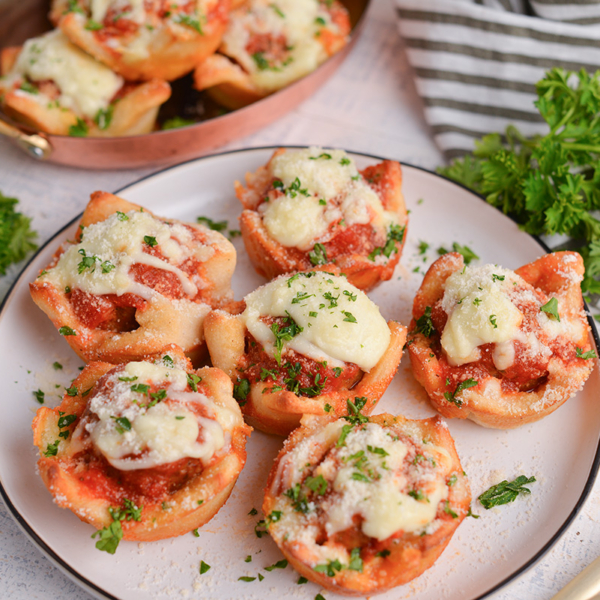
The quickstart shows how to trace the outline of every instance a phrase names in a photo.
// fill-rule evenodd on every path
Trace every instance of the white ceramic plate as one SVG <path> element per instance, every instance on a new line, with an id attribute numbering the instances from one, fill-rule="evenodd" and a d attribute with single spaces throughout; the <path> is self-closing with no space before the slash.
<path id="1" fill-rule="evenodd" d="M 56 406 L 63 387 L 76 375 L 80 362 L 30 298 L 27 285 L 47 263 L 61 240 L 74 234 L 76 223 L 67 225 L 32 259 L 6 300 L 0 315 L 0 372 L 4 388 L 0 400 L 0 478 L 3 497 L 18 522 L 45 553 L 75 581 L 99 597 L 132 600 L 155 598 L 274 599 L 291 596 L 312 599 L 321 590 L 314 584 L 297 585 L 298 575 L 290 568 L 264 571 L 282 558 L 270 537 L 256 538 L 253 527 L 261 517 L 262 492 L 270 466 L 283 440 L 254 431 L 248 445 L 248 462 L 228 503 L 197 537 L 190 534 L 172 540 L 150 543 L 122 542 L 114 557 L 94 549 L 93 529 L 54 504 L 36 471 L 30 424 L 37 406 L 32 391 L 41 388 L 46 394 L 46 405 Z M 475 501 L 472 508 L 481 518 L 467 518 L 438 562 L 421 577 L 378 598 L 385 599 L 417 598 L 425 600 L 482 598 L 525 570 L 552 545 L 581 508 L 597 472 L 600 423 L 600 405 L 594 396 L 600 382 L 596 368 L 582 392 L 545 420 L 513 431 L 486 430 L 470 422 L 448 422 L 464 466 L 470 478 L 474 498 L 494 483 L 523 474 L 536 477 L 529 497 L 520 497 L 515 503 L 486 511 Z M 439 246 L 451 247 L 453 241 L 468 245 L 486 262 L 493 262 L 513 269 L 544 254 L 544 247 L 476 195 L 430 172 L 406 166 L 404 192 L 411 212 L 407 246 L 394 278 L 370 294 L 385 316 L 408 324 L 414 293 Z M 208 157 L 170 168 L 121 190 L 120 195 L 165 216 L 192 220 L 201 215 L 228 221 L 235 230 L 240 206 L 233 193 L 233 181 L 266 162 L 274 149 L 253 149 Z M 423 391 L 412 377 L 406 356 L 397 375 L 375 412 L 401 413 L 413 419 L 433 415 Z M 252 268 L 237 237 L 238 263 L 233 285 L 237 299 L 264 282 Z M 377 158 L 354 154 L 359 167 L 378 162 Z M 238 577 L 264 575 L 264 581 L 241 582 Z M 199 575 L 200 560 L 212 566 L 207 573 Z M 58 371 L 51 367 L 56 360 L 64 366 Z M 260 512 L 255 516 L 247 514 L 255 507 Z"/>

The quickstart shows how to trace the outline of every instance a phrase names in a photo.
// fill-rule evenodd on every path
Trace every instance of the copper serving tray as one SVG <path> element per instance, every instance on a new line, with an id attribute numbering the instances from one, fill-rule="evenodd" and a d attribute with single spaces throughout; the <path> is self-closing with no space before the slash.
<path id="1" fill-rule="evenodd" d="M 36 159 L 88 169 L 124 169 L 178 162 L 201 156 L 222 145 L 252 133 L 276 120 L 294 108 L 318 89 L 336 70 L 352 48 L 362 27 L 369 0 L 340 0 L 349 10 L 352 26 L 351 38 L 349 44 L 312 73 L 270 96 L 247 107 L 185 127 L 136 136 L 109 138 L 83 138 L 53 135 L 35 131 L 10 119 L 0 111 L 0 133 L 11 137 L 19 147 Z M 28 38 L 38 35 L 51 27 L 46 18 L 48 7 L 48 0 L 0 0 L 0 47 L 22 44 Z"/>

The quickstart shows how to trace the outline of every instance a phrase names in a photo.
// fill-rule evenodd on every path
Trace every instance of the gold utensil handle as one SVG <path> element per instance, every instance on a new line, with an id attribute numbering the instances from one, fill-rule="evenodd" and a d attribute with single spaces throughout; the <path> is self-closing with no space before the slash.
<path id="1" fill-rule="evenodd" d="M 49 141 L 41 135 L 35 134 L 29 135 L 0 119 L 0 134 L 7 136 L 16 140 L 19 146 L 25 150 L 31 156 L 39 160 L 43 160 L 49 157 L 52 152 L 52 147 Z"/>
<path id="2" fill-rule="evenodd" d="M 568 584 L 554 596 L 551 600 L 591 600 L 600 596 L 600 558 L 597 558 Z"/>

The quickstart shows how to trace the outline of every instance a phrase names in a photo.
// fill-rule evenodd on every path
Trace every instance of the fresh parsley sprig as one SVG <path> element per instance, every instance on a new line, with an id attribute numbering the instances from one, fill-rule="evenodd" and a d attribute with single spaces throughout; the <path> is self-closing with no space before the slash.
<path id="1" fill-rule="evenodd" d="M 15 208 L 18 203 L 18 199 L 5 196 L 0 192 L 0 275 L 5 275 L 7 267 L 24 259 L 29 252 L 35 250 L 37 246 L 34 241 L 38 234 L 30 228 L 31 219 L 16 211 Z"/>
<path id="2" fill-rule="evenodd" d="M 524 486 L 536 481 L 535 477 L 526 478 L 523 474 L 510 483 L 506 480 L 490 488 L 485 492 L 481 494 L 478 498 L 483 507 L 487 509 L 512 502 L 517 498 L 519 494 L 531 494 L 530 490 Z"/>
<path id="3" fill-rule="evenodd" d="M 594 278 L 600 274 L 600 221 L 591 213 L 600 207 L 600 71 L 592 75 L 583 70 L 576 73 L 553 68 L 536 85 L 538 99 L 535 104 L 550 130 L 545 136 L 524 137 L 514 126 L 507 127 L 504 137 L 497 133 L 487 135 L 477 142 L 473 155 L 453 161 L 451 166 L 440 168 L 439 172 L 485 196 L 487 201 L 515 219 L 526 232 L 537 235 L 565 234 L 581 243 L 579 251 L 584 259 L 587 273 L 581 287 L 584 292 L 600 293 L 600 281 Z"/>

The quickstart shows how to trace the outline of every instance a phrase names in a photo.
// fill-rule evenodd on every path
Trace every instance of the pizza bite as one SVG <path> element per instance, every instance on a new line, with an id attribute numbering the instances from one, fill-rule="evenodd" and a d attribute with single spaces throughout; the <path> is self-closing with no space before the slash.
<path id="1" fill-rule="evenodd" d="M 311 147 L 303 149 L 278 149 L 266 165 L 246 175 L 246 187 L 236 181 L 236 193 L 244 207 L 240 220 L 242 236 L 249 256 L 258 273 L 270 279 L 282 273 L 308 270 L 317 265 L 336 264 L 347 276 L 349 281 L 361 289 L 368 290 L 380 282 L 391 278 L 402 251 L 408 219 L 402 191 L 402 171 L 398 162 L 386 160 L 359 171 L 345 151 Z"/>
<path id="2" fill-rule="evenodd" d="M 580 286 L 584 272 L 582 257 L 576 252 L 555 252 L 513 271 L 495 265 L 465 266 L 461 254 L 450 253 L 441 257 L 430 267 L 415 298 L 408 348 L 415 377 L 424 386 L 434 407 L 445 417 L 468 418 L 483 426 L 502 429 L 512 428 L 538 420 L 551 413 L 582 388 L 594 365 L 596 356 L 591 346 Z"/>
<path id="3" fill-rule="evenodd" d="M 369 396 L 369 402 L 364 411 L 369 414 L 390 383 L 399 364 L 407 329 L 395 321 L 386 322 L 376 305 L 362 292 L 342 277 L 319 271 L 311 271 L 280 277 L 245 296 L 245 310 L 236 316 L 218 310 L 210 313 L 205 320 L 205 335 L 213 365 L 225 371 L 234 381 L 234 393 L 249 424 L 263 431 L 284 436 L 297 427 L 303 414 L 324 415 L 346 414 L 348 396 Z"/>
<path id="4" fill-rule="evenodd" d="M 236 109 L 261 99 L 314 71 L 319 65 L 346 45 L 350 31 L 349 12 L 336 0 L 250 0 L 231 12 L 229 24 L 224 34 L 218 53 L 210 56 L 198 64 L 194 73 L 195 87 L 199 90 L 207 89 L 213 98 L 230 109 Z"/>
<path id="5" fill-rule="evenodd" d="M 145 134 L 153 130 L 160 105 L 170 97 L 171 91 L 168 82 L 155 78 L 142 84 L 128 83 L 119 75 L 72 44 L 60 30 L 56 30 L 29 40 L 21 47 L 5 48 L 0 54 L 0 105 L 7 114 L 37 130 L 56 135 L 107 137 Z"/>
<path id="6" fill-rule="evenodd" d="M 302 426 L 292 433 L 275 461 L 266 487 L 263 510 L 268 531 L 289 562 L 302 576 L 335 593 L 364 596 L 385 591 L 414 579 L 431 566 L 449 543 L 454 532 L 467 514 L 471 499 L 469 486 L 447 427 L 439 417 L 415 421 L 387 414 L 365 417 L 360 414 L 359 406 L 352 403 L 351 417 L 330 421 L 320 418 L 304 418 Z"/>
<path id="7" fill-rule="evenodd" d="M 181 535 L 201 526 L 213 517 L 226 501 L 246 461 L 245 442 L 251 430 L 244 422 L 238 406 L 233 398 L 231 381 L 221 370 L 206 367 L 195 371 L 180 349 L 171 345 L 153 359 L 116 366 L 99 362 L 89 363 L 67 391 L 61 404 L 55 409 L 40 407 L 33 422 L 34 442 L 40 453 L 38 468 L 44 483 L 59 506 L 70 509 L 83 521 L 101 530 L 97 547 L 111 552 L 107 538 L 150 541 Z"/>
<path id="8" fill-rule="evenodd" d="M 197 64 L 215 51 L 218 47 L 226 27 L 230 5 L 229 0 L 192 0 L 187 2 L 168 0 L 149 2 L 138 0 L 108 0 L 100 2 L 89 0 L 53 0 L 49 19 L 77 46 L 124 77 L 129 80 L 147 80 L 158 78 L 170 81 L 180 77 L 191 71 Z"/>
<path id="9" fill-rule="evenodd" d="M 83 214 L 76 239 L 65 242 L 59 249 L 50 264 L 30 286 L 33 300 L 49 317 L 77 354 L 86 361 L 97 360 L 115 363 L 128 362 L 157 352 L 169 343 L 176 343 L 196 362 L 204 352 L 203 320 L 212 308 L 228 306 L 232 299 L 230 284 L 236 261 L 235 249 L 225 237 L 203 225 L 186 223 L 156 216 L 139 206 L 106 192 L 95 192 Z"/>

